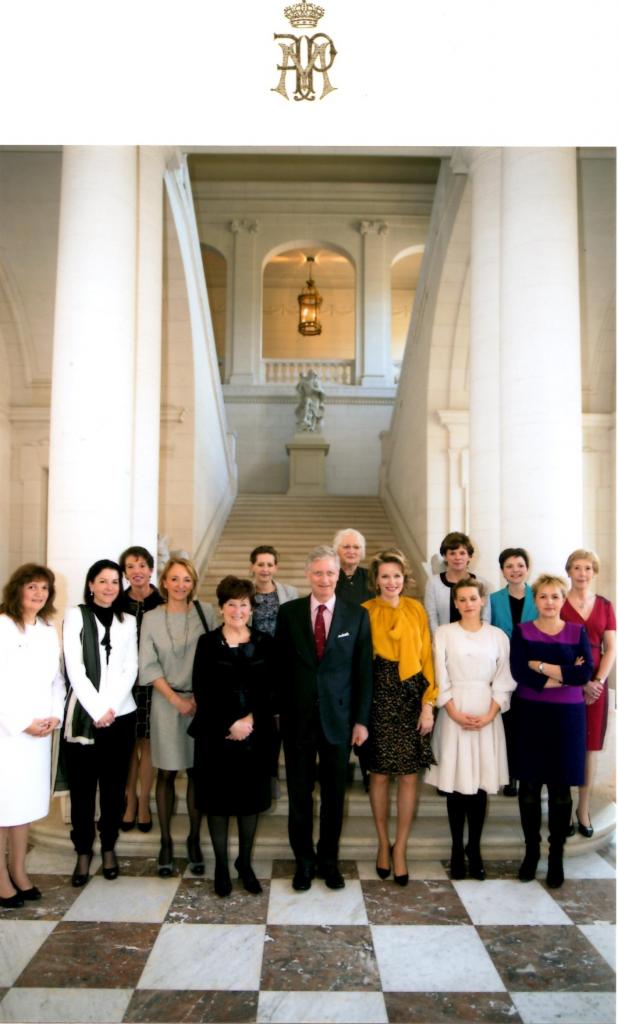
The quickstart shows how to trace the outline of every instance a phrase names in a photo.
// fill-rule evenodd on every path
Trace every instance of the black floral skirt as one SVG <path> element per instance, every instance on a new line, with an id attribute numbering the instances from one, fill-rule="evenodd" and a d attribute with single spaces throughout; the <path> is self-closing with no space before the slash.
<path id="1" fill-rule="evenodd" d="M 427 687 L 427 682 L 421 673 L 408 680 L 400 681 L 398 664 L 376 656 L 373 663 L 374 673 L 374 691 L 368 741 L 369 747 L 368 770 L 376 773 L 398 775 L 414 774 L 436 763 L 433 757 L 431 746 L 431 734 L 422 737 L 416 728 L 421 711 L 423 693 Z"/>

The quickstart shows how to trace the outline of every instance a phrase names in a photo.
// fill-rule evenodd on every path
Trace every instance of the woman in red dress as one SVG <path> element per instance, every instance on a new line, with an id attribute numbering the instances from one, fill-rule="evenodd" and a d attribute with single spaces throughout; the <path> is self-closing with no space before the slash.
<path id="1" fill-rule="evenodd" d="M 585 627 L 591 645 L 593 658 L 593 671 L 591 679 L 584 688 L 586 707 L 586 751 L 585 784 L 579 787 L 579 800 L 576 812 L 578 832 L 588 838 L 593 835 L 589 806 L 590 788 L 594 762 L 594 753 L 602 749 L 608 719 L 608 692 L 607 679 L 616 658 L 615 641 L 616 620 L 614 610 L 610 601 L 591 592 L 590 587 L 600 568 L 598 556 L 593 552 L 578 548 L 569 555 L 565 567 L 571 581 L 571 588 L 561 611 L 562 619 Z"/>

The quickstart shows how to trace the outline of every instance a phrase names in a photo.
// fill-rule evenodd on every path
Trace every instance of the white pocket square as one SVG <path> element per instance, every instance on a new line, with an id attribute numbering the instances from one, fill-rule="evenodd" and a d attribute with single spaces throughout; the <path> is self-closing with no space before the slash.
<path id="1" fill-rule="evenodd" d="M 347 637 L 351 636 L 349 632 L 345 632 L 345 633 L 338 634 L 338 639 Z"/>

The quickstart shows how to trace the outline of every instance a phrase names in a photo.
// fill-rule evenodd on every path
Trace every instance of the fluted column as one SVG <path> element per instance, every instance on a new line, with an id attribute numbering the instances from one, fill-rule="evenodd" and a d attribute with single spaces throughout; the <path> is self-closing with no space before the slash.
<path id="1" fill-rule="evenodd" d="M 472 196 L 471 213 L 470 316 L 470 520 L 472 533 L 477 550 L 475 566 L 481 576 L 496 585 L 499 579 L 498 554 L 501 549 L 500 473 L 500 306 L 500 222 L 501 150 L 497 148 L 478 148 L 469 151 Z"/>
<path id="2" fill-rule="evenodd" d="M 160 287 L 157 283 L 156 216 L 162 217 L 161 203 L 157 201 L 156 171 L 147 157 L 141 168 L 138 147 L 69 147 L 64 149 L 60 214 L 51 406 L 48 561 L 59 575 L 60 604 L 79 600 L 87 567 L 98 557 L 116 557 L 127 543 L 156 543 L 158 442 L 156 454 L 144 437 L 159 415 L 157 356 L 146 356 L 151 343 L 156 351 L 160 334 Z M 149 475 L 136 480 L 136 463 Z"/>
<path id="3" fill-rule="evenodd" d="M 357 356 L 361 365 L 356 370 L 361 384 L 369 386 L 384 386 L 392 384 L 393 378 L 391 355 L 390 290 L 390 266 L 387 260 L 385 243 L 389 225 L 384 221 L 362 221 L 358 227 L 362 238 L 362 262 L 360 270 L 361 296 L 360 310 L 361 320 L 360 340 L 361 349 Z"/>
<path id="4" fill-rule="evenodd" d="M 502 539 L 528 547 L 538 570 L 563 571 L 566 554 L 582 542 L 582 440 L 576 151 L 571 148 L 539 149 L 515 148 L 502 150 L 501 307 L 501 501 Z"/>

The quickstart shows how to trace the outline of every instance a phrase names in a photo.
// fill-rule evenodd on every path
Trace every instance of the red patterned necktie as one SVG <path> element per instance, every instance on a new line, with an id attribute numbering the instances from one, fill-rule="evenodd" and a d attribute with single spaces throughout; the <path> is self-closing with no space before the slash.
<path id="1" fill-rule="evenodd" d="M 326 633 L 324 615 L 325 605 L 321 604 L 318 607 L 315 622 L 314 632 L 316 651 L 318 661 L 321 661 L 324 653 L 326 642 Z"/>

